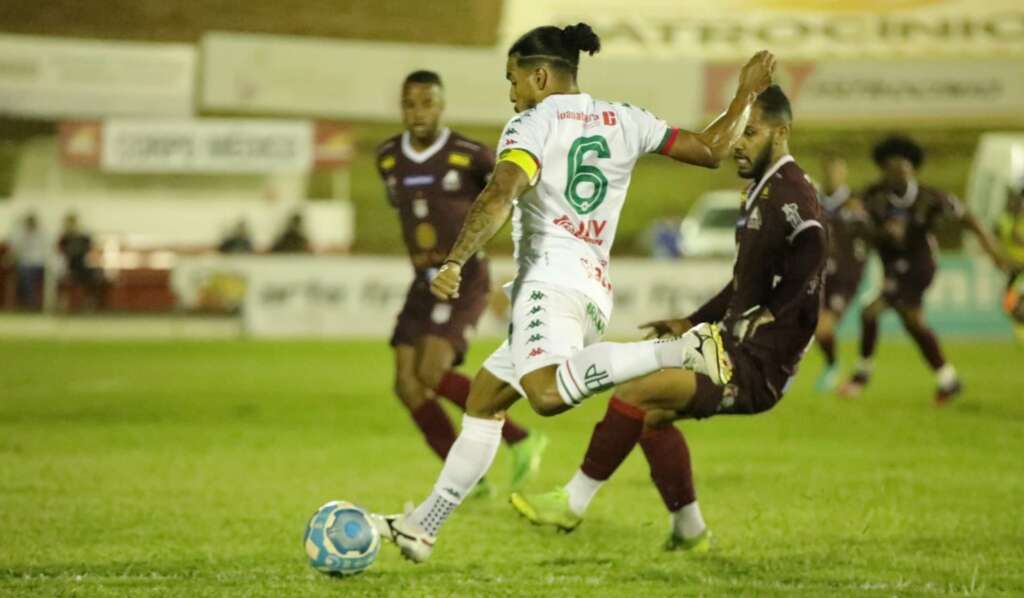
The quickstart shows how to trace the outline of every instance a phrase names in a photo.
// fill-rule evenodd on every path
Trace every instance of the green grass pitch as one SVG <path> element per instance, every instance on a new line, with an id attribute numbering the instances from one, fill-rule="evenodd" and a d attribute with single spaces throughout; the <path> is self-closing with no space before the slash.
<path id="1" fill-rule="evenodd" d="M 426 495 L 440 467 L 390 392 L 391 355 L 383 342 L 309 343 L 243 342 L 75 342 L 1 341 L 0 346 L 0 595 L 165 596 L 266 596 L 359 595 L 432 596 L 878 595 L 1024 595 L 1024 350 L 1003 342 L 949 342 L 947 351 L 965 379 L 966 396 L 945 411 L 931 407 L 932 378 L 911 344 L 883 341 L 874 385 L 855 403 L 811 392 L 820 361 L 813 351 L 785 401 L 767 415 L 683 424 L 694 456 L 699 497 L 717 542 L 708 556 L 661 553 L 668 519 L 638 450 L 598 496 L 584 524 L 570 536 L 531 527 L 516 517 L 503 498 L 465 504 L 444 529 L 431 563 L 413 567 L 386 545 L 373 569 L 352 579 L 331 579 L 308 568 L 301 545 L 302 526 L 318 505 L 336 497 L 388 512 Z M 552 441 L 536 488 L 545 489 L 567 480 L 578 464 L 593 425 L 602 415 L 606 401 L 599 399 L 554 420 L 535 417 L 524 404 L 513 409 L 513 417 L 549 432 Z M 490 478 L 500 487 L 508 478 L 508 458 L 502 450 Z M 474 368 L 493 344 L 480 342 L 470 355 Z"/>

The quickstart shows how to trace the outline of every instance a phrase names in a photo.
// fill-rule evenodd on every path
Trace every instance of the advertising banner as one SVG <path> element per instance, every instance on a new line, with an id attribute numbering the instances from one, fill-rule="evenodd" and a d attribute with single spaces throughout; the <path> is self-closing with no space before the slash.
<path id="1" fill-rule="evenodd" d="M 194 113 L 196 51 L 193 45 L 182 44 L 106 41 L 0 34 L 0 113 L 39 118 L 102 118 L 110 116 L 142 116 L 187 117 Z"/>

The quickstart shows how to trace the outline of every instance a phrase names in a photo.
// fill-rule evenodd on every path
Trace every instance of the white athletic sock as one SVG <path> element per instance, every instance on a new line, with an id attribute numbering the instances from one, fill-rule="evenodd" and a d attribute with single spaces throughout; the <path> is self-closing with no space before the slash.
<path id="1" fill-rule="evenodd" d="M 700 535 L 706 529 L 706 525 L 704 521 L 697 500 L 671 513 L 672 524 L 675 534 L 685 539 L 691 539 Z"/>
<path id="2" fill-rule="evenodd" d="M 582 470 L 578 470 L 574 476 L 565 487 L 569 495 L 569 507 L 572 512 L 578 516 L 583 516 L 593 498 L 604 483 L 604 481 L 594 479 L 586 475 Z"/>
<path id="3" fill-rule="evenodd" d="M 562 400 L 570 406 L 577 406 L 586 398 L 620 384 L 665 368 L 683 368 L 685 355 L 695 352 L 700 340 L 688 334 L 677 338 L 621 343 L 604 342 L 592 344 L 578 352 L 560 365 L 556 371 L 557 387 Z"/>
<path id="4" fill-rule="evenodd" d="M 940 388 L 948 388 L 957 382 L 957 373 L 952 364 L 946 363 L 936 371 L 937 382 Z"/>
<path id="5" fill-rule="evenodd" d="M 464 415 L 460 434 L 451 448 L 431 495 L 412 512 L 411 521 L 432 536 L 436 536 L 439 529 L 454 510 L 463 500 L 489 469 L 492 464 L 501 441 L 501 433 L 504 421 L 479 418 Z"/>

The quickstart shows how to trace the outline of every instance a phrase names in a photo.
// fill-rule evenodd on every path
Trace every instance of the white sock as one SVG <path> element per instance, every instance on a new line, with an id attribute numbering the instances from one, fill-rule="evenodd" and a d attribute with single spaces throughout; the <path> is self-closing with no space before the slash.
<path id="1" fill-rule="evenodd" d="M 694 341 L 685 336 L 675 339 L 663 339 L 625 343 L 602 342 L 593 344 L 581 350 L 560 365 L 556 371 L 557 385 L 560 396 L 570 406 L 577 406 L 586 398 L 632 379 L 655 372 L 664 368 L 683 368 L 683 349 Z"/>
<path id="2" fill-rule="evenodd" d="M 569 495 L 569 507 L 572 512 L 578 516 L 582 516 L 586 511 L 591 501 L 605 481 L 596 480 L 588 476 L 579 469 L 574 476 L 565 487 Z"/>
<path id="3" fill-rule="evenodd" d="M 952 364 L 947 363 L 936 371 L 936 376 L 939 387 L 944 388 L 948 388 L 957 382 L 957 373 Z"/>
<path id="4" fill-rule="evenodd" d="M 493 462 L 502 437 L 503 420 L 492 420 L 464 415 L 460 434 L 451 448 L 431 495 L 412 512 L 411 521 L 432 536 L 436 536 L 439 529 L 454 510 L 463 500 L 489 469 Z"/>
<path id="5" fill-rule="evenodd" d="M 685 539 L 691 539 L 696 537 L 705 531 L 706 525 L 704 521 L 697 500 L 671 513 L 672 524 L 675 534 Z"/>

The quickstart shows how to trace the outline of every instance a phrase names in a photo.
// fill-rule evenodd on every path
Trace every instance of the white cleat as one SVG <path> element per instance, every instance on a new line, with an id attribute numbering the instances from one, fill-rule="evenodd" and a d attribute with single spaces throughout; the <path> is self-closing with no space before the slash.
<path id="1" fill-rule="evenodd" d="M 714 323 L 701 323 L 687 331 L 686 335 L 690 336 L 696 345 L 684 347 L 683 368 L 708 376 L 717 386 L 724 386 L 732 379 L 732 363 L 726 352 L 721 336 L 719 326 Z"/>
<path id="2" fill-rule="evenodd" d="M 403 557 L 415 563 L 422 563 L 429 559 L 437 539 L 425 533 L 409 520 L 410 512 L 403 515 L 388 515 L 370 514 L 370 520 L 378 531 L 383 539 L 390 541 L 398 547 Z"/>

